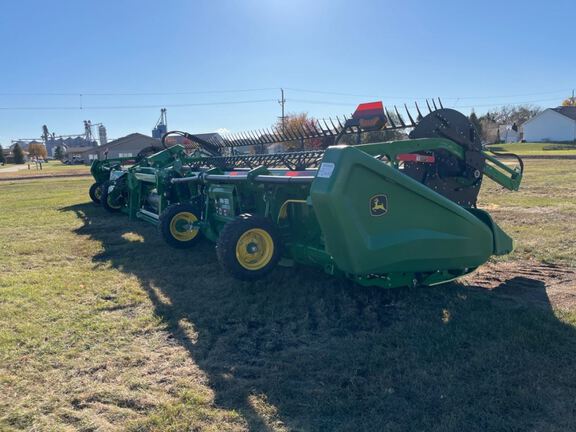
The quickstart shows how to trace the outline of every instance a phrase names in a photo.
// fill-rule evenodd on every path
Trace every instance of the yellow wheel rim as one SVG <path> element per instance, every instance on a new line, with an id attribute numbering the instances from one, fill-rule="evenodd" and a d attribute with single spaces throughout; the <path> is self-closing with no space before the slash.
<path id="1" fill-rule="evenodd" d="M 247 231 L 240 236 L 236 245 L 236 257 L 240 265 L 246 269 L 252 271 L 261 269 L 267 265 L 272 258 L 274 251 L 274 243 L 269 233 L 262 229 L 254 228 Z"/>
<path id="2" fill-rule="evenodd" d="M 176 214 L 172 219 L 170 223 L 170 232 L 173 237 L 177 240 L 183 242 L 190 241 L 196 237 L 198 233 L 198 228 L 192 228 L 191 225 L 198 220 L 196 216 L 192 213 L 188 212 L 182 212 Z"/>

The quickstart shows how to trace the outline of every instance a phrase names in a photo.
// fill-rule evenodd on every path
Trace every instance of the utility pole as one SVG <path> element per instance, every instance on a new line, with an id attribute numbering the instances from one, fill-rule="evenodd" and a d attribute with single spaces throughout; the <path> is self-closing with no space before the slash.
<path id="1" fill-rule="evenodd" d="M 286 131 L 285 130 L 285 104 L 286 100 L 284 96 L 284 91 L 282 87 L 281 90 L 281 99 L 277 101 L 281 106 L 281 115 L 280 120 L 281 118 L 282 132 Z"/>

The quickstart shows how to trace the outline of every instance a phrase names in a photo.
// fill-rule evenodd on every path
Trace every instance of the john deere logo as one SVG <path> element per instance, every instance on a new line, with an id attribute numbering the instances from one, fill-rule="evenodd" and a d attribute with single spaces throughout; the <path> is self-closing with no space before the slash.
<path id="1" fill-rule="evenodd" d="M 370 198 L 370 212 L 371 216 L 381 216 L 387 213 L 388 205 L 387 196 L 383 194 L 378 194 L 380 195 L 375 195 Z"/>

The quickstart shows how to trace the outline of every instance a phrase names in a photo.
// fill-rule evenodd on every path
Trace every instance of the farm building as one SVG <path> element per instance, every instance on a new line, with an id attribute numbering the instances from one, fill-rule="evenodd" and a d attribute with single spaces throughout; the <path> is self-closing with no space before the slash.
<path id="1" fill-rule="evenodd" d="M 523 139 L 528 142 L 545 142 L 550 141 L 559 142 L 576 141 L 576 106 L 561 106 L 563 107 L 550 108 L 543 111 L 526 122 L 522 125 L 523 133 Z"/>
<path id="2" fill-rule="evenodd" d="M 84 160 L 85 156 L 85 152 L 89 151 L 94 149 L 94 147 L 71 147 L 69 148 L 65 149 L 64 160 L 73 161 L 80 161 Z"/>
<path id="3" fill-rule="evenodd" d="M 499 126 L 498 131 L 501 142 L 506 143 L 512 143 L 520 141 L 520 134 L 517 127 L 515 123 L 511 125 L 503 125 Z"/>
<path id="4" fill-rule="evenodd" d="M 81 159 L 86 163 L 90 163 L 95 159 L 100 159 L 124 157 L 132 157 L 137 155 L 142 150 L 151 146 L 160 147 L 160 142 L 158 140 L 140 133 L 133 133 L 124 137 L 111 141 L 104 145 L 84 150 L 80 155 Z"/>

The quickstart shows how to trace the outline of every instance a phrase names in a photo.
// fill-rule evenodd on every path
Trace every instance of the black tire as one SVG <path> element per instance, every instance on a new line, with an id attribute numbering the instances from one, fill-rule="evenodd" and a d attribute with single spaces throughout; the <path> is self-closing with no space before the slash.
<path id="1" fill-rule="evenodd" d="M 274 269 L 281 257 L 281 244 L 276 227 L 271 220 L 260 216 L 249 214 L 242 214 L 236 219 L 225 225 L 220 234 L 217 242 L 216 249 L 218 260 L 223 269 L 234 278 L 245 281 L 253 281 L 264 277 Z M 247 254 L 244 262 L 237 256 L 242 253 Z M 248 250 L 249 247 L 260 248 L 252 252 Z M 242 252 L 243 246 L 247 249 Z"/>
<path id="2" fill-rule="evenodd" d="M 123 201 L 121 204 L 113 203 L 109 194 L 109 187 L 113 184 L 111 181 L 107 181 L 101 184 L 101 189 L 102 193 L 101 194 L 101 203 L 103 208 L 109 212 L 114 213 L 120 212 L 124 206 Z"/>
<path id="3" fill-rule="evenodd" d="M 102 184 L 100 183 L 93 183 L 90 187 L 89 191 L 89 195 L 92 201 L 96 204 L 100 204 L 101 200 L 102 189 L 101 188 Z"/>
<path id="4" fill-rule="evenodd" d="M 195 205 L 188 203 L 183 204 L 177 204 L 170 206 L 164 210 L 160 216 L 160 222 L 159 226 L 161 234 L 166 243 L 172 247 L 179 249 L 189 248 L 195 245 L 200 239 L 200 229 L 195 230 L 179 229 L 179 225 L 187 224 L 200 219 L 200 213 Z"/>

